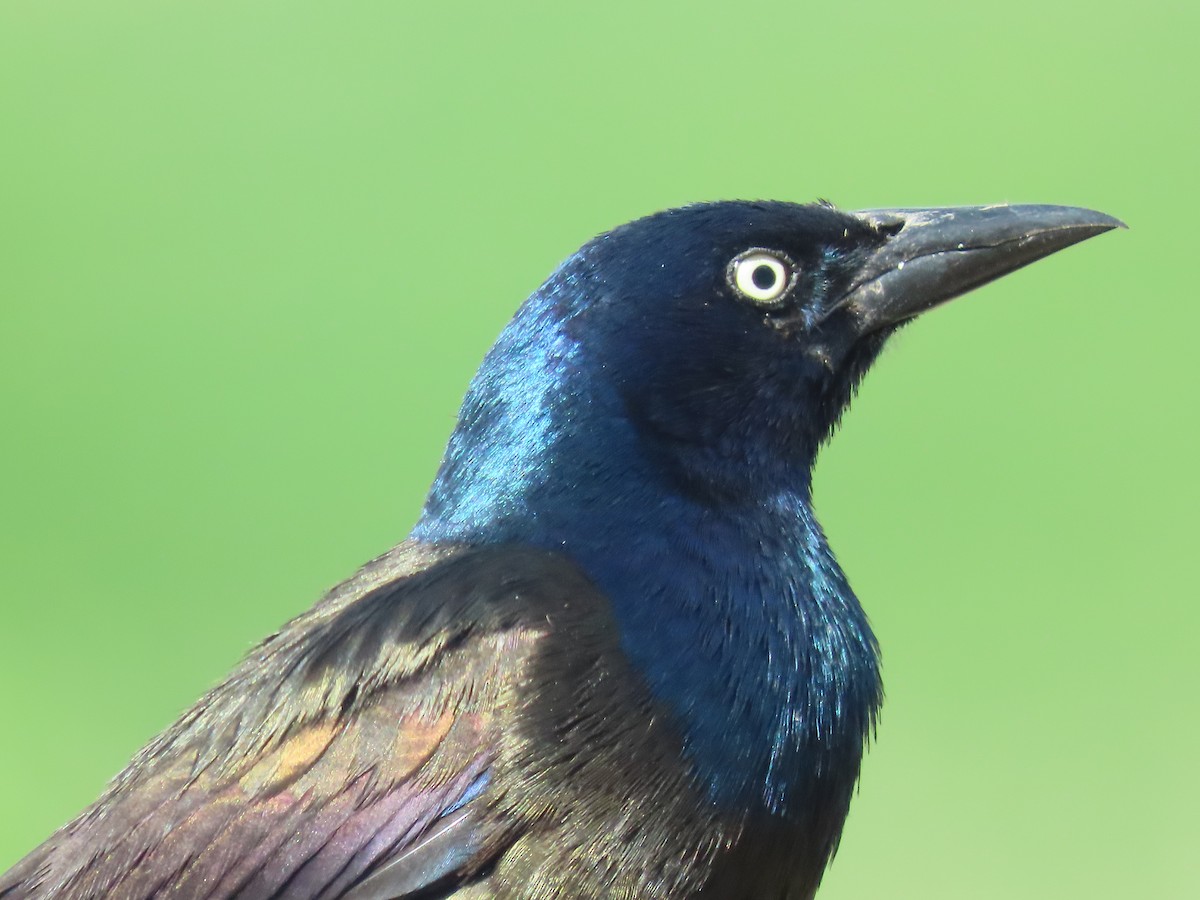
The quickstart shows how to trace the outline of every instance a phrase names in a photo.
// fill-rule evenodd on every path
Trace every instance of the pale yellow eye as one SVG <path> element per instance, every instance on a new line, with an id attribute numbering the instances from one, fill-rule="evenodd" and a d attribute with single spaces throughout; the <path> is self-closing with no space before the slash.
<path id="1" fill-rule="evenodd" d="M 745 299 L 757 304 L 772 306 L 781 304 L 794 286 L 796 278 L 795 266 L 783 254 L 759 248 L 753 248 L 736 256 L 729 265 L 728 278 L 731 287 Z"/>

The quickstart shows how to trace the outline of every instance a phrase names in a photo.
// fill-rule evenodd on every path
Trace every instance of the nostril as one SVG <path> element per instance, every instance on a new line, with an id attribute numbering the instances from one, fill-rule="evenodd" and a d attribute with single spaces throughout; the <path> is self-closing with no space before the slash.
<path id="1" fill-rule="evenodd" d="M 901 232 L 905 225 L 904 219 L 894 219 L 894 220 L 876 223 L 876 230 L 884 236 L 890 238 Z"/>
<path id="2" fill-rule="evenodd" d="M 900 233 L 906 226 L 910 218 L 914 218 L 912 213 L 921 211 L 893 209 L 880 209 L 876 210 L 864 210 L 854 213 L 878 235 L 885 239 L 889 239 Z"/>

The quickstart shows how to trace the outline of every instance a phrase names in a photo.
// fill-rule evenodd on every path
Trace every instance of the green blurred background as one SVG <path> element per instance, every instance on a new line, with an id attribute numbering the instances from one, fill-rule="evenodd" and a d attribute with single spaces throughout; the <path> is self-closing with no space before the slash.
<path id="1" fill-rule="evenodd" d="M 655 209 L 704 198 L 830 199 L 845 207 L 1014 201 L 1088 205 L 1125 218 L 1133 228 L 1076 247 L 937 312 L 903 333 L 878 366 L 817 473 L 819 510 L 884 645 L 888 704 L 823 898 L 1193 898 L 1200 895 L 1200 718 L 1197 714 L 1196 457 L 1198 26 L 1196 4 L 1006 4 L 592 3 L 57 2 L 6 1 L 0 8 L 0 631 L 0 870 L 90 801 L 134 751 L 225 672 L 253 642 L 410 528 L 473 367 L 521 299 L 589 235 Z"/>

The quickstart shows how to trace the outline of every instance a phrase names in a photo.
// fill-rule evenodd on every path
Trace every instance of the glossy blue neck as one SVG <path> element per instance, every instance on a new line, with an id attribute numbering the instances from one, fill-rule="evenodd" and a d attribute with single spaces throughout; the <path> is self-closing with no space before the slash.
<path id="1" fill-rule="evenodd" d="M 776 814 L 802 808 L 814 792 L 849 791 L 880 695 L 875 643 L 866 620 L 812 514 L 808 468 L 788 472 L 790 485 L 759 483 L 740 501 L 713 502 L 680 486 L 629 418 L 608 380 L 580 377 L 580 368 L 591 364 L 575 342 L 553 287 L 531 301 L 494 347 L 473 384 L 414 537 L 425 541 L 524 542 L 568 554 L 610 598 L 621 630 L 623 648 L 655 693 L 676 714 L 698 776 L 718 804 L 745 807 L 751 797 Z"/>

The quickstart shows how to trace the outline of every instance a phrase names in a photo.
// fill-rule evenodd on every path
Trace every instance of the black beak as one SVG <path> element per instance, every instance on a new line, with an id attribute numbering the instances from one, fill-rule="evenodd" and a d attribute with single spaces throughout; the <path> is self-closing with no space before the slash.
<path id="1" fill-rule="evenodd" d="M 1112 229 L 1126 227 L 1119 220 L 1098 212 L 1080 208 L 1044 205 L 999 206 L 864 210 L 853 213 L 889 237 L 865 260 L 855 281 L 836 307 L 851 312 L 862 334 L 908 319 L 981 285 L 1068 246 Z"/>

